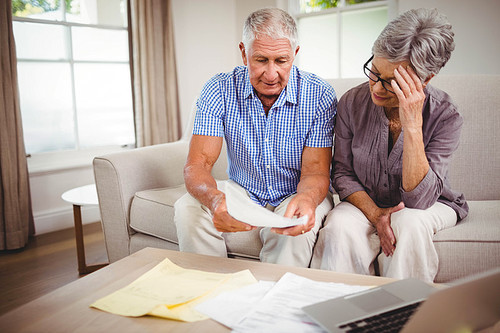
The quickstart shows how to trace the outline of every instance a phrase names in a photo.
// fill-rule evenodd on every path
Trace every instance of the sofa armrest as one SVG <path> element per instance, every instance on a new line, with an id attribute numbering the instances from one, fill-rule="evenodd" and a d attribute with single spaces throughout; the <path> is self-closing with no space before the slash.
<path id="1" fill-rule="evenodd" d="M 111 263 L 130 254 L 129 249 L 130 236 L 135 232 L 130 227 L 130 209 L 132 200 L 137 191 L 173 186 L 183 184 L 183 167 L 187 157 L 189 142 L 185 140 L 135 149 L 125 152 L 115 153 L 97 157 L 93 160 L 94 173 L 107 252 Z"/>

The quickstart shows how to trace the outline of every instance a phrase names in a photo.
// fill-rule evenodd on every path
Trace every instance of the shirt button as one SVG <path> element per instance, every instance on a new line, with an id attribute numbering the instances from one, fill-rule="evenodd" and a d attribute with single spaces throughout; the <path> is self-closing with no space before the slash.
<path id="1" fill-rule="evenodd" d="M 273 190 L 273 187 L 271 186 L 269 186 L 269 190 Z"/>
<path id="2" fill-rule="evenodd" d="M 269 169 L 270 167 L 270 165 L 266 165 L 266 168 Z"/>

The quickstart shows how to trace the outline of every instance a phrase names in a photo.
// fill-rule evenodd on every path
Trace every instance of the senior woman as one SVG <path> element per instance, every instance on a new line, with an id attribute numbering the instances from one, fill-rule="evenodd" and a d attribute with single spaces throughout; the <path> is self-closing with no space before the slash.
<path id="1" fill-rule="evenodd" d="M 468 214 L 468 207 L 463 195 L 452 190 L 447 179 L 448 169 L 453 152 L 457 149 L 463 120 L 448 94 L 427 84 L 448 61 L 454 48 L 453 33 L 447 20 L 435 10 L 419 9 L 405 12 L 387 25 L 373 45 L 373 54 L 363 67 L 369 80 L 345 93 L 339 102 L 335 128 L 335 145 L 332 172 L 332 183 L 342 202 L 329 213 L 319 236 L 310 267 L 361 274 L 374 274 L 377 260 L 379 275 L 400 279 L 410 277 L 432 282 L 438 270 L 438 257 L 432 242 L 433 233 L 451 227 Z"/>

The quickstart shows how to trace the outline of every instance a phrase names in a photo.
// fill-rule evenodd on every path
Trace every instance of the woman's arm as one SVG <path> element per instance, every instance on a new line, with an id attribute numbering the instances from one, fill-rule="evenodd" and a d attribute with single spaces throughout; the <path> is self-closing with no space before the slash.
<path id="1" fill-rule="evenodd" d="M 392 85 L 399 101 L 399 114 L 404 136 L 402 166 L 402 187 L 404 191 L 409 192 L 416 188 L 424 178 L 429 169 L 429 164 L 425 152 L 422 129 L 423 121 L 422 112 L 426 96 L 423 90 L 424 86 L 413 70 L 408 65 L 407 70 L 400 65 L 394 72 L 397 83 L 393 80 Z"/>
<path id="2" fill-rule="evenodd" d="M 428 101 L 435 108 L 428 116 L 427 124 L 423 124 L 423 110 L 425 98 L 423 88 L 429 82 L 430 78 L 422 85 L 416 75 L 410 67 L 406 70 L 401 67 L 394 72 L 399 84 L 392 84 L 400 101 L 400 118 L 404 133 L 403 159 L 401 195 L 406 207 L 422 209 L 426 209 L 433 205 L 441 195 L 445 186 L 444 182 L 453 152 L 457 149 L 463 120 L 455 110 L 455 106 L 449 101 L 444 100 Z"/>

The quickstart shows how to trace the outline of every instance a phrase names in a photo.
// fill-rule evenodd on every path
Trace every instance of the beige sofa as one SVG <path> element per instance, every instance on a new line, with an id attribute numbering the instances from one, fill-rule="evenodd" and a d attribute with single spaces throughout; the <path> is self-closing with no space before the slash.
<path id="1" fill-rule="evenodd" d="M 437 233 L 434 237 L 434 243 L 440 258 L 440 268 L 435 282 L 444 282 L 500 266 L 500 95 L 498 91 L 500 75 L 451 76 L 439 75 L 430 82 L 435 86 L 447 91 L 458 105 L 464 120 L 460 146 L 454 156 L 449 177 L 454 188 L 464 193 L 470 205 L 470 215 L 454 227 Z M 187 154 L 192 123 L 191 119 L 181 140 L 171 143 L 152 146 L 94 158 L 94 169 L 106 246 L 110 262 L 115 261 L 145 247 L 154 247 L 178 250 L 175 226 L 173 222 L 174 202 L 185 193 L 182 170 Z M 227 238 L 228 250 L 232 256 L 257 259 L 262 245 L 256 232 L 230 234 Z M 345 91 L 367 79 L 338 79 L 330 81 L 336 91 L 339 98 Z M 226 179 L 226 157 L 224 151 L 214 170 L 214 176 L 218 179 Z"/>

